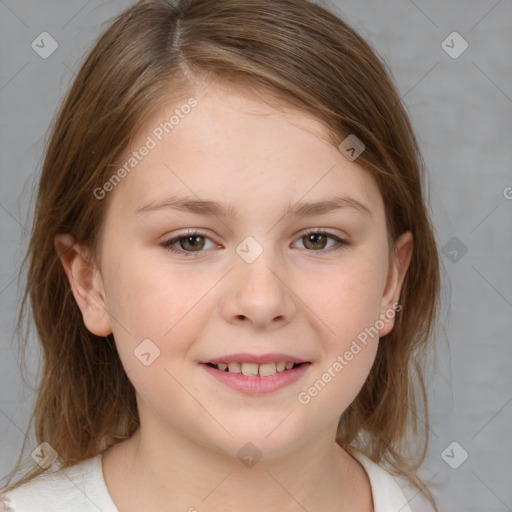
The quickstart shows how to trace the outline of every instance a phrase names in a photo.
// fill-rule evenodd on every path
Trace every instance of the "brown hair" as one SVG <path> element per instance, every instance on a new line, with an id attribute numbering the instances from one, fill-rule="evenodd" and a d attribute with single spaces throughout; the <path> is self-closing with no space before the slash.
<path id="1" fill-rule="evenodd" d="M 241 85 L 309 113 L 322 122 L 335 146 L 354 133 L 366 146 L 356 162 L 375 178 L 384 201 L 389 239 L 393 243 L 401 233 L 411 230 L 414 241 L 412 259 L 404 282 L 400 302 L 402 306 L 393 330 L 381 340 L 373 367 L 361 391 L 339 420 L 337 442 L 349 452 L 354 446 L 376 462 L 387 462 L 395 474 L 404 476 L 423 489 L 435 508 L 433 496 L 416 473 L 425 459 L 428 442 L 428 413 L 424 371 L 433 340 L 439 305 L 440 272 L 436 241 L 423 196 L 424 165 L 411 124 L 384 63 L 364 40 L 339 17 L 308 0 L 151 0 L 138 3 L 120 14 L 99 39 L 81 67 L 61 107 L 52 130 L 41 175 L 30 243 L 23 267 L 28 264 L 26 288 L 17 325 L 21 327 L 29 301 L 43 352 L 43 371 L 33 415 L 38 443 L 47 442 L 57 451 L 61 469 L 96 455 L 135 432 L 139 423 L 134 390 L 122 366 L 111 335 L 100 339 L 87 330 L 54 246 L 54 235 L 67 232 L 97 255 L 106 200 L 98 201 L 92 193 L 110 178 L 118 160 L 146 119 L 171 97 L 183 96 L 190 87 L 190 78 L 199 75 Z M 416 440 L 420 437 L 420 454 L 407 455 L 402 445 L 408 436 L 407 426 L 411 426 Z M 44 471 L 36 466 L 8 491 L 28 481 Z M 23 336 L 26 342 L 30 331 L 28 321 Z M 418 420 L 426 426 L 418 437 Z M 417 401 L 416 391 L 420 391 L 422 409 Z"/>

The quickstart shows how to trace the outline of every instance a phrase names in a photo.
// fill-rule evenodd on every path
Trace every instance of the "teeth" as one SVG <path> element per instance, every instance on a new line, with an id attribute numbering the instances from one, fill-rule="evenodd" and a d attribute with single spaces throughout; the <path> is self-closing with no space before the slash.
<path id="1" fill-rule="evenodd" d="M 258 364 L 256 363 L 242 363 L 241 366 L 241 371 L 243 375 L 250 376 L 254 376 L 258 374 Z"/>
<path id="2" fill-rule="evenodd" d="M 238 363 L 229 363 L 228 366 L 228 371 L 231 373 L 241 373 L 241 365 Z"/>
<path id="3" fill-rule="evenodd" d="M 266 364 L 261 364 L 259 367 L 259 375 L 262 377 L 275 375 L 277 371 L 275 363 L 264 363 Z"/>
<path id="4" fill-rule="evenodd" d="M 283 371 L 292 369 L 295 363 L 291 362 L 276 362 L 266 363 L 259 365 L 256 363 L 242 363 L 232 362 L 228 364 L 219 363 L 215 366 L 221 371 L 227 371 L 230 373 L 242 374 L 248 376 L 255 376 L 259 374 L 260 377 L 272 376 Z"/>

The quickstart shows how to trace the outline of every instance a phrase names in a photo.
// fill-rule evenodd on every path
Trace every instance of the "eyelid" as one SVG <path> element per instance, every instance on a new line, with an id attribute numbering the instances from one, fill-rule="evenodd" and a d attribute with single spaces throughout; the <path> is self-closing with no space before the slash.
<path id="1" fill-rule="evenodd" d="M 210 240 L 215 243 L 218 244 L 212 237 L 209 233 L 206 232 L 199 229 L 190 228 L 185 231 L 176 233 L 172 237 L 167 239 L 160 243 L 160 245 L 166 248 L 170 247 L 173 244 L 179 241 L 180 239 L 192 236 L 200 236 L 206 239 Z M 184 251 L 180 250 L 179 252 L 184 253 L 193 253 L 194 251 Z M 197 252 L 206 252 L 204 251 L 195 251 Z"/>
<path id="2" fill-rule="evenodd" d="M 333 232 L 328 228 L 317 227 L 315 228 L 307 228 L 307 229 L 300 232 L 299 231 L 300 237 L 302 237 L 312 233 L 315 234 L 317 233 L 322 234 L 327 234 L 332 236 L 336 238 L 342 239 L 343 235 L 338 234 Z"/>

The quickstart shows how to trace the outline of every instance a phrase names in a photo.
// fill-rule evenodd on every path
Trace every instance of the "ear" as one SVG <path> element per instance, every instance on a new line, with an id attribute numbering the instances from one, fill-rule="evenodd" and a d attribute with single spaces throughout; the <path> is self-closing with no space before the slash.
<path id="1" fill-rule="evenodd" d="M 400 235 L 396 241 L 396 248 L 391 256 L 389 265 L 388 276 L 381 303 L 381 313 L 380 318 L 385 325 L 379 330 L 379 338 L 386 335 L 393 329 L 395 321 L 395 312 L 402 308 L 398 304 L 403 283 L 411 261 L 413 246 L 413 239 L 411 231 L 407 231 Z"/>
<path id="2" fill-rule="evenodd" d="M 95 335 L 104 337 L 112 333 L 110 317 L 107 310 L 102 278 L 98 269 L 91 263 L 87 251 L 74 241 L 73 236 L 66 234 L 55 235 L 54 242 L 58 254 L 67 276 L 75 299 L 82 313 L 84 323 L 88 330 Z"/>

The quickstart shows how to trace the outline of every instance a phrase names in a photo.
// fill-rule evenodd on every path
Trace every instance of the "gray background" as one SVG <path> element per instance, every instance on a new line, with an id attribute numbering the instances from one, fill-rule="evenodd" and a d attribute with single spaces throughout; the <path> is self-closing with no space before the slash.
<path id="1" fill-rule="evenodd" d="M 430 174 L 430 200 L 445 269 L 443 323 L 445 328 L 439 339 L 436 371 L 428 378 L 431 413 L 431 441 L 427 461 L 420 474 L 432 482 L 442 511 L 499 512 L 512 510 L 511 462 L 512 384 L 510 365 L 512 358 L 512 267 L 512 174 L 512 0 L 460 1 L 363 0 L 331 1 L 328 5 L 334 6 L 367 39 L 388 62 L 415 126 Z M 0 0 L 1 51 L 0 96 L 1 122 L 0 221 L 0 332 L 0 479 L 10 471 L 20 448 L 33 402 L 39 355 L 37 344 L 31 341 L 29 382 L 21 381 L 14 325 L 22 284 L 16 278 L 19 263 L 27 244 L 34 199 L 34 189 L 40 169 L 47 128 L 84 54 L 109 18 L 130 5 L 131 1 L 69 0 Z M 33 40 L 46 30 L 60 45 L 50 57 L 44 60 L 30 47 Z M 470 46 L 457 58 L 450 57 L 440 45 L 455 30 Z M 456 39 L 447 39 L 454 52 L 462 47 Z M 37 447 L 31 432 L 30 451 Z M 469 457 L 460 465 L 466 451 Z"/>

